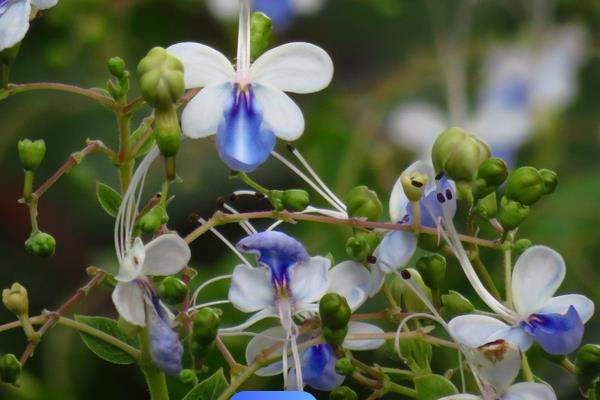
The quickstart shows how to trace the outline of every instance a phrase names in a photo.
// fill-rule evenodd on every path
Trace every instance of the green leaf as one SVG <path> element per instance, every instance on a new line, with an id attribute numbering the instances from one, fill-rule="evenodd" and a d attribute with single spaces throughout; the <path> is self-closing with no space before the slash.
<path id="1" fill-rule="evenodd" d="M 182 399 L 185 400 L 216 400 L 223 391 L 228 387 L 228 383 L 221 368 L 211 376 L 198 384 Z"/>
<path id="2" fill-rule="evenodd" d="M 111 363 L 122 365 L 126 365 L 134 363 L 135 359 L 130 355 L 122 350 L 96 337 L 84 332 L 79 333 L 85 345 L 94 353 L 99 357 Z M 137 340 L 127 336 L 119 329 L 117 321 L 109 318 L 84 316 L 76 315 L 75 320 L 90 326 L 108 334 L 136 348 L 140 348 Z"/>
<path id="3" fill-rule="evenodd" d="M 102 207 L 108 214 L 114 218 L 116 218 L 118 211 L 120 205 L 122 200 L 121 195 L 111 187 L 101 182 L 97 181 L 96 186 L 96 194 L 99 202 Z"/>
<path id="4" fill-rule="evenodd" d="M 458 394 L 458 390 L 451 381 L 440 375 L 432 374 L 416 377 L 414 380 L 417 393 L 417 400 L 436 400 L 443 397 Z"/>

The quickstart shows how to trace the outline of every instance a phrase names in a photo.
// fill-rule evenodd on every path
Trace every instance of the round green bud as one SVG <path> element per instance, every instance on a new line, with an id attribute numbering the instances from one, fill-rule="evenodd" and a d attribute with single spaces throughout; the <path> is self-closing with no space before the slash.
<path id="1" fill-rule="evenodd" d="M 162 280 L 158 286 L 157 290 L 158 296 L 168 304 L 173 305 L 179 304 L 184 301 L 185 298 L 188 291 L 187 285 L 181 280 L 177 278 L 173 277 L 167 277 Z"/>
<path id="2" fill-rule="evenodd" d="M 181 137 L 181 130 L 177 113 L 174 107 L 172 107 L 165 109 L 157 109 L 155 115 L 155 121 L 154 130 L 155 138 L 161 153 L 165 157 L 174 157 L 179 150 Z"/>
<path id="3" fill-rule="evenodd" d="M 417 261 L 416 266 L 417 271 L 420 273 L 425 284 L 432 289 L 439 289 L 444 281 L 446 272 L 446 259 L 442 255 L 436 254 L 430 254 L 422 257 Z"/>
<path id="4" fill-rule="evenodd" d="M 308 192 L 304 190 L 298 189 L 290 189 L 284 191 L 282 197 L 282 204 L 285 209 L 293 212 L 297 212 L 305 210 L 308 205 L 310 200 Z"/>
<path id="5" fill-rule="evenodd" d="M 347 325 L 342 328 L 335 329 L 328 327 L 322 327 L 322 333 L 323 337 L 328 344 L 335 348 L 342 345 L 346 336 L 348 332 L 348 327 Z"/>
<path id="6" fill-rule="evenodd" d="M 575 367 L 576 375 L 592 375 L 596 376 L 600 375 L 600 345 L 596 344 L 584 344 L 579 350 L 576 357 L 575 363 Z"/>
<path id="7" fill-rule="evenodd" d="M 476 309 L 468 299 L 458 292 L 450 290 L 449 293 L 441 296 L 443 307 L 442 305 L 441 311 L 444 317 L 449 318 L 459 315 L 472 313 Z"/>
<path id="8" fill-rule="evenodd" d="M 278 190 L 270 190 L 268 194 L 268 198 L 271 204 L 276 211 L 283 211 L 285 207 L 283 201 L 284 191 Z"/>
<path id="9" fill-rule="evenodd" d="M 390 290 L 395 299 L 403 304 L 405 309 L 410 312 L 424 312 L 429 311 L 427 307 L 417 295 L 416 295 L 402 277 L 395 277 L 389 284 L 390 286 Z M 408 271 L 414 282 L 425 294 L 429 300 L 432 300 L 432 293 L 430 288 L 425 283 L 419 272 L 415 269 L 411 268 L 407 268 L 406 271 Z"/>
<path id="10" fill-rule="evenodd" d="M 39 231 L 37 232 L 33 232 L 30 236 L 25 242 L 25 248 L 30 252 L 39 256 L 44 257 L 48 257 L 53 255 L 55 251 L 56 245 L 56 241 L 50 234 L 43 232 Z"/>
<path id="11" fill-rule="evenodd" d="M 400 181 L 402 185 L 403 190 L 407 198 L 411 201 L 416 201 L 420 200 L 423 195 L 424 189 L 428 182 L 428 178 L 427 175 L 422 174 L 418 171 L 414 170 L 407 174 L 402 174 L 400 177 Z"/>
<path id="12" fill-rule="evenodd" d="M 202 308 L 193 316 L 193 326 L 192 341 L 202 345 L 211 344 L 217 335 L 220 322 L 220 315 L 215 309 L 209 308 Z"/>
<path id="13" fill-rule="evenodd" d="M 335 366 L 335 370 L 338 374 L 346 376 L 350 375 L 354 372 L 355 368 L 350 359 L 346 358 L 341 358 L 336 361 Z"/>
<path id="14" fill-rule="evenodd" d="M 189 385 L 195 386 L 198 382 L 198 378 L 196 372 L 192 369 L 184 369 L 180 372 L 179 376 L 179 380 L 183 383 Z"/>
<path id="15" fill-rule="evenodd" d="M 490 157 L 491 153 L 489 145 L 480 138 L 457 127 L 453 127 L 447 129 L 439 135 L 432 147 L 432 160 L 436 172 L 443 172 L 450 178 L 456 180 L 471 181 L 483 162 Z"/>
<path id="16" fill-rule="evenodd" d="M 45 141 L 41 139 L 33 141 L 29 139 L 23 139 L 18 142 L 18 151 L 20 160 L 25 170 L 31 171 L 35 171 L 44 159 L 46 152 L 46 148 Z"/>
<path id="17" fill-rule="evenodd" d="M 120 57 L 113 57 L 108 60 L 107 66 L 111 74 L 117 78 L 121 78 L 124 76 L 126 65 L 124 60 Z"/>
<path id="18" fill-rule="evenodd" d="M 146 101 L 156 109 L 167 109 L 177 102 L 184 93 L 185 87 L 183 69 L 183 65 L 179 59 L 169 53 L 164 49 L 160 47 L 153 47 L 138 65 L 138 74 L 141 92 Z"/>
<path id="19" fill-rule="evenodd" d="M 258 58 L 268 47 L 271 41 L 272 33 L 272 21 L 267 15 L 262 12 L 255 12 L 251 15 L 250 26 L 250 39 L 251 57 L 254 59 Z"/>
<path id="20" fill-rule="evenodd" d="M 497 187 L 501 185 L 505 181 L 508 176 L 508 169 L 505 162 L 501 159 L 496 157 L 491 157 L 483 161 L 478 170 L 477 175 L 477 179 L 482 179 L 488 186 Z"/>
<path id="21" fill-rule="evenodd" d="M 503 196 L 500 202 L 500 206 L 498 214 L 498 219 L 501 224 L 504 228 L 508 230 L 512 230 L 516 228 L 526 219 L 529 214 L 529 207 L 519 202 L 510 200 Z"/>
<path id="22" fill-rule="evenodd" d="M 341 386 L 331 391 L 329 396 L 329 400 L 357 400 L 358 398 L 356 392 L 347 386 Z"/>
<path id="23" fill-rule="evenodd" d="M 359 261 L 365 260 L 374 250 L 378 244 L 380 238 L 378 234 L 374 232 L 356 231 L 354 235 L 348 238 L 346 245 L 346 253 L 352 258 Z"/>
<path id="24" fill-rule="evenodd" d="M 29 303 L 28 302 L 28 293 L 25 287 L 24 287 L 16 281 L 10 288 L 3 289 L 2 294 L 2 301 L 5 307 L 11 312 L 17 316 L 26 315 L 28 314 Z"/>
<path id="25" fill-rule="evenodd" d="M 383 213 L 383 206 L 376 193 L 368 188 L 367 186 L 357 186 L 351 190 L 347 197 L 347 201 L 346 202 L 348 215 L 353 218 L 364 218 L 371 221 L 377 221 L 381 220 Z"/>
<path id="26" fill-rule="evenodd" d="M 551 170 L 547 169 L 541 169 L 538 171 L 542 177 L 544 184 L 544 194 L 550 194 L 554 192 L 558 184 L 558 177 L 557 173 Z"/>
<path id="27" fill-rule="evenodd" d="M 341 329 L 347 326 L 351 316 L 351 310 L 344 296 L 334 293 L 326 293 L 321 299 L 319 305 L 319 310 L 322 326 L 327 327 L 334 330 Z"/>
<path id="28" fill-rule="evenodd" d="M 6 383 L 12 384 L 16 383 L 21 373 L 22 368 L 21 364 L 14 354 L 5 354 L 0 357 L 0 380 Z"/>
<path id="29" fill-rule="evenodd" d="M 512 200 L 528 206 L 533 204 L 539 200 L 546 191 L 543 177 L 537 169 L 526 165 L 515 170 L 509 176 L 505 191 L 505 196 L 510 200 Z"/>
<path id="30" fill-rule="evenodd" d="M 531 240 L 523 238 L 524 239 L 520 239 L 515 242 L 514 243 L 512 247 L 514 251 L 521 252 L 521 253 L 528 249 L 532 244 Z"/>
<path id="31" fill-rule="evenodd" d="M 151 210 L 145 213 L 140 219 L 138 223 L 139 226 L 142 231 L 147 234 L 152 234 L 158 231 L 161 225 L 161 218 L 154 210 L 156 207 Z"/>
<path id="32" fill-rule="evenodd" d="M 497 197 L 495 192 L 493 192 L 478 200 L 475 206 L 475 211 L 477 215 L 486 220 L 489 220 L 496 217 L 498 209 L 497 201 Z"/>

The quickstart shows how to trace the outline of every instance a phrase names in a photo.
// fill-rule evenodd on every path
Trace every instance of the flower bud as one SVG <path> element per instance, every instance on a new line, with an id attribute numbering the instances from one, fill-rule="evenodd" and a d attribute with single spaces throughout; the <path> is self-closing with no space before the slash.
<path id="1" fill-rule="evenodd" d="M 327 327 L 322 327 L 322 333 L 323 337 L 328 344 L 335 348 L 342 345 L 346 336 L 348 332 L 348 327 L 347 325 L 342 328 L 338 329 L 334 329 Z"/>
<path id="2" fill-rule="evenodd" d="M 29 238 L 25 241 L 25 247 L 28 251 L 41 257 L 48 257 L 53 255 L 55 251 L 56 245 L 56 241 L 50 234 L 40 231 L 32 232 Z"/>
<path id="3" fill-rule="evenodd" d="M 351 317 L 351 310 L 346 300 L 343 296 L 336 293 L 326 293 L 321 299 L 319 305 L 319 310 L 322 326 L 337 330 L 346 327 Z"/>
<path id="4" fill-rule="evenodd" d="M 2 300 L 5 307 L 11 312 L 17 316 L 26 315 L 28 314 L 29 303 L 28 302 L 28 294 L 26 288 L 16 282 L 9 288 L 3 289 L 2 294 Z"/>
<path id="5" fill-rule="evenodd" d="M 528 206 L 533 204 L 538 201 L 545 192 L 545 188 L 544 179 L 537 169 L 529 166 L 525 166 L 514 170 L 511 174 L 506 185 L 505 196 L 510 200 L 512 200 Z"/>
<path id="6" fill-rule="evenodd" d="M 584 344 L 579 350 L 576 357 L 575 364 L 576 375 L 592 375 L 596 376 L 600 375 L 600 345 L 596 344 Z"/>
<path id="7" fill-rule="evenodd" d="M 417 271 L 420 273 L 425 284 L 432 289 L 439 289 L 444 281 L 446 272 L 446 258 L 438 254 L 430 254 L 422 257 L 417 261 L 416 266 Z"/>
<path id="8" fill-rule="evenodd" d="M 179 380 L 183 383 L 188 385 L 195 386 L 198 382 L 198 378 L 195 371 L 192 369 L 184 369 L 180 372 L 179 376 Z"/>
<path id="9" fill-rule="evenodd" d="M 510 200 L 503 196 L 500 202 L 500 208 L 498 214 L 498 219 L 501 224 L 504 228 L 508 230 L 512 230 L 516 228 L 526 219 L 529 214 L 529 207 L 520 203 L 520 202 Z"/>
<path id="10" fill-rule="evenodd" d="M 390 284 L 390 289 L 395 299 L 399 302 L 401 301 L 407 311 L 412 312 L 424 312 L 429 311 L 427 307 L 408 285 L 402 277 L 395 277 L 394 279 Z M 423 278 L 418 271 L 412 268 L 409 268 L 405 270 L 408 271 L 415 284 L 424 292 L 428 299 L 432 299 L 431 289 L 425 285 Z"/>
<path id="11" fill-rule="evenodd" d="M 477 175 L 477 179 L 482 179 L 488 186 L 497 187 L 501 185 L 506 179 L 508 175 L 508 170 L 506 164 L 502 159 L 495 157 L 491 157 L 483 161 L 478 170 Z"/>
<path id="12" fill-rule="evenodd" d="M 439 135 L 432 147 L 432 161 L 436 172 L 444 172 L 449 178 L 456 180 L 471 181 L 483 162 L 490 157 L 491 151 L 489 145 L 477 136 L 466 132 L 462 128 L 453 127 L 447 129 Z"/>
<path id="13" fill-rule="evenodd" d="M 377 221 L 381 220 L 383 213 L 383 207 L 379 199 L 377 194 L 366 186 L 357 186 L 351 190 L 347 197 L 347 201 L 346 202 L 348 215 L 353 218 L 365 218 L 371 221 Z"/>
<path id="14" fill-rule="evenodd" d="M 113 76 L 117 78 L 121 78 L 124 76 L 125 70 L 126 65 L 124 60 L 120 57 L 113 57 L 108 60 L 108 61 L 107 65 L 110 72 Z"/>
<path id="15" fill-rule="evenodd" d="M 14 354 L 5 354 L 0 357 L 0 381 L 11 384 L 15 384 L 20 376 L 22 367 L 21 364 Z"/>
<path id="16" fill-rule="evenodd" d="M 270 190 L 268 193 L 268 199 L 271 204 L 276 211 L 282 211 L 284 210 L 284 206 L 283 199 L 284 191 L 278 190 Z"/>
<path id="17" fill-rule="evenodd" d="M 153 47 L 138 65 L 138 74 L 141 92 L 146 101 L 152 106 L 157 109 L 168 109 L 179 100 L 184 93 L 185 89 L 183 70 L 183 65 L 179 59 L 169 53 L 164 49 L 160 47 Z"/>
<path id="18" fill-rule="evenodd" d="M 46 146 L 44 140 L 41 139 L 33 141 L 29 139 L 23 139 L 18 142 L 18 151 L 20 160 L 25 170 L 30 171 L 35 171 L 44 159 L 46 151 Z"/>
<path id="19" fill-rule="evenodd" d="M 338 374 L 346 376 L 350 375 L 354 372 L 355 368 L 350 359 L 346 358 L 341 358 L 336 361 L 335 366 L 335 370 Z"/>
<path id="20" fill-rule="evenodd" d="M 179 304 L 184 301 L 185 298 L 188 291 L 187 285 L 181 280 L 177 278 L 173 277 L 167 277 L 162 280 L 158 286 L 157 290 L 158 296 L 168 304 L 173 305 Z"/>
<path id="21" fill-rule="evenodd" d="M 255 12 L 251 15 L 250 26 L 250 39 L 251 57 L 256 60 L 268 47 L 271 41 L 272 33 L 272 21 L 267 15 L 262 12 Z"/>
<path id="22" fill-rule="evenodd" d="M 305 210 L 308 205 L 310 200 L 308 192 L 304 190 L 298 189 L 290 189 L 284 191 L 282 197 L 282 203 L 284 208 L 289 211 L 296 212 Z"/>
<path id="23" fill-rule="evenodd" d="M 140 219 L 138 224 L 140 228 L 144 233 L 148 234 L 152 234 L 158 231 L 161 225 L 161 220 L 160 215 L 153 211 L 157 208 L 156 207 L 151 210 L 145 213 Z"/>
<path id="24" fill-rule="evenodd" d="M 441 296 L 443 305 L 441 308 L 442 315 L 446 318 L 451 318 L 458 315 L 471 313 L 476 309 L 468 299 L 458 292 L 451 290 L 450 289 L 449 293 Z"/>
<path id="25" fill-rule="evenodd" d="M 154 130 L 155 138 L 161 153 L 165 157 L 174 157 L 179 150 L 181 137 L 181 130 L 177 113 L 174 107 L 163 109 L 157 109 L 155 115 L 155 121 Z"/>
<path id="26" fill-rule="evenodd" d="M 349 256 L 357 261 L 361 261 L 366 259 L 370 255 L 371 255 L 379 242 L 379 235 L 374 232 L 357 231 L 353 236 L 349 237 L 346 243 L 346 251 Z"/>
<path id="27" fill-rule="evenodd" d="M 423 191 L 428 182 L 428 177 L 418 171 L 414 170 L 407 174 L 402 174 L 400 178 L 403 190 L 407 198 L 411 201 L 416 201 L 420 200 L 423 195 Z"/>
<path id="28" fill-rule="evenodd" d="M 516 241 L 512 246 L 513 250 L 514 250 L 521 253 L 528 249 L 532 244 L 531 240 L 523 238 Z"/>
<path id="29" fill-rule="evenodd" d="M 193 316 L 193 331 L 192 335 L 193 341 L 203 344 L 210 344 L 216 338 L 220 321 L 220 312 L 211 308 L 202 308 Z"/>
<path id="30" fill-rule="evenodd" d="M 341 386 L 331 391 L 329 396 L 329 400 L 357 400 L 358 398 L 356 392 L 347 386 Z"/>
<path id="31" fill-rule="evenodd" d="M 557 173 L 551 170 L 547 169 L 541 169 L 537 172 L 539 172 L 544 182 L 544 195 L 550 194 L 554 192 L 558 184 L 558 177 Z"/>
<path id="32" fill-rule="evenodd" d="M 475 211 L 482 219 L 489 220 L 496 217 L 498 209 L 497 202 L 496 192 L 493 192 L 478 200 L 475 207 Z"/>

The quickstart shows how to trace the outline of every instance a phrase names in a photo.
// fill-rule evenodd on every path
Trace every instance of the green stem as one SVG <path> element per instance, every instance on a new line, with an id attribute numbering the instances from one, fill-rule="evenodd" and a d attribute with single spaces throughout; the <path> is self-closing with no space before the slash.
<path id="1" fill-rule="evenodd" d="M 268 196 L 270 190 L 264 187 L 253 180 L 245 173 L 243 172 L 238 172 L 238 177 L 245 183 L 253 189 L 259 192 Z"/>
<path id="2" fill-rule="evenodd" d="M 4 90 L 8 90 L 9 84 L 10 73 L 11 67 L 7 64 L 3 64 L 2 75 L 2 87 Z"/>
<path id="3" fill-rule="evenodd" d="M 32 198 L 32 195 L 34 179 L 35 174 L 34 171 L 26 170 L 25 171 L 24 179 L 23 192 L 23 197 L 25 201 L 26 202 L 30 202 Z"/>
<path id="4" fill-rule="evenodd" d="M 417 397 L 417 393 L 416 390 L 406 387 L 390 381 L 386 381 L 385 385 L 386 391 L 391 392 L 403 395 L 408 397 L 415 398 Z"/>
<path id="5" fill-rule="evenodd" d="M 414 220 L 413 224 L 416 232 L 418 232 L 421 225 L 421 220 L 420 205 L 418 201 L 412 201 L 411 204 L 411 208 L 412 206 Z"/>
<path id="6" fill-rule="evenodd" d="M 534 378 L 533 373 L 529 364 L 528 361 L 526 354 L 523 354 L 522 357 L 521 369 L 523 376 L 524 379 L 529 382 L 534 382 Z"/>
<path id="7" fill-rule="evenodd" d="M 413 380 L 415 376 L 416 375 L 412 372 L 408 370 L 404 370 L 395 368 L 383 367 L 379 368 L 381 372 L 387 375 L 394 375 L 398 377 L 398 379 L 409 380 Z"/>
<path id="8" fill-rule="evenodd" d="M 38 214 L 38 210 L 37 205 L 38 205 L 38 201 L 37 197 L 32 197 L 30 201 L 29 202 L 29 210 L 31 225 L 31 229 L 32 233 L 35 233 L 39 231 L 37 218 Z"/>
<path id="9" fill-rule="evenodd" d="M 483 284 L 486 288 L 497 300 L 501 300 L 500 293 L 496 287 L 490 274 L 485 266 L 479 257 L 479 255 L 474 256 L 476 257 L 472 257 L 472 264 L 476 272 Z"/>
<path id="10" fill-rule="evenodd" d="M 132 177 L 134 164 L 132 159 L 130 137 L 130 131 L 131 127 L 130 122 L 130 116 L 128 115 L 119 114 L 118 117 L 119 141 L 119 151 L 118 155 L 119 163 L 119 174 L 122 194 L 124 195 L 128 187 Z"/>
<path id="11" fill-rule="evenodd" d="M 163 372 L 160 371 L 153 362 L 150 353 L 150 346 L 148 330 L 147 328 L 142 329 L 139 336 L 141 345 L 141 356 L 140 367 L 144 373 L 150 394 L 151 400 L 169 400 L 169 395 L 166 383 L 166 378 Z"/>
<path id="12" fill-rule="evenodd" d="M 503 251 L 504 264 L 505 286 L 506 303 L 509 308 L 513 308 L 512 283 L 512 252 L 510 248 Z"/>
<path id="13" fill-rule="evenodd" d="M 21 93 L 38 90 L 47 90 L 58 91 L 80 95 L 97 101 L 109 108 L 116 111 L 119 107 L 113 99 L 98 92 L 92 89 L 88 89 L 68 84 L 40 82 L 40 83 L 16 84 L 8 85 L 8 89 L 9 95 Z"/>

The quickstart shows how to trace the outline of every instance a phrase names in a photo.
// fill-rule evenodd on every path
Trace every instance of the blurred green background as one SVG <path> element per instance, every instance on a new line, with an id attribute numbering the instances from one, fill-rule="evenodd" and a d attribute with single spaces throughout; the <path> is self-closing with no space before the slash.
<path id="1" fill-rule="evenodd" d="M 393 145 L 387 133 L 388 112 L 399 102 L 418 97 L 445 107 L 444 74 L 435 50 L 430 11 L 426 2 L 410 0 L 329 0 L 317 14 L 299 17 L 274 35 L 274 45 L 297 40 L 315 43 L 329 51 L 336 68 L 332 85 L 320 93 L 294 97 L 305 113 L 306 132 L 296 145 L 321 176 L 341 198 L 355 185 L 366 184 L 378 192 L 385 203 L 397 175 L 414 159 L 410 151 Z M 112 239 L 113 220 L 101 209 L 94 195 L 97 179 L 118 187 L 116 169 L 100 155 L 92 155 L 56 184 L 40 202 L 40 227 L 56 237 L 58 244 L 55 257 L 43 260 L 27 253 L 23 245 L 30 231 L 27 209 L 16 201 L 21 196 L 22 174 L 15 148 L 20 138 L 44 138 L 49 151 L 37 177 L 38 184 L 52 174 L 72 152 L 83 148 L 86 138 L 98 138 L 113 148 L 117 146 L 116 125 L 113 115 L 90 100 L 55 92 L 32 92 L 13 96 L 0 103 L 0 171 L 2 182 L 0 239 L 0 286 L 7 287 L 16 280 L 28 287 L 32 314 L 57 307 L 87 279 L 85 268 L 92 264 L 115 271 L 116 261 Z M 237 23 L 220 21 L 208 12 L 203 0 L 64 0 L 33 22 L 14 69 L 11 82 L 65 82 L 87 87 L 103 87 L 108 79 L 107 58 L 117 55 L 125 58 L 131 72 L 150 48 L 185 41 L 196 41 L 213 46 L 232 58 L 236 49 Z M 580 22 L 588 32 L 588 58 L 578 74 L 578 96 L 556 119 L 558 134 L 549 139 L 539 132 L 518 153 L 518 163 L 556 169 L 561 179 L 557 191 L 537 204 L 518 234 L 537 244 L 550 245 L 567 259 L 568 273 L 561 292 L 579 292 L 600 301 L 598 262 L 600 207 L 599 111 L 600 107 L 600 6 L 593 0 L 575 2 L 557 1 L 551 23 Z M 112 366 L 92 355 L 73 332 L 57 326 L 46 337 L 27 366 L 20 390 L 0 384 L 0 399 L 113 399 L 146 398 L 143 377 L 134 366 Z M 195 228 L 187 216 L 194 212 L 208 218 L 216 209 L 216 199 L 244 186 L 238 181 L 229 179 L 229 171 L 216 155 L 214 140 L 187 141 L 179 156 L 179 173 L 185 182 L 172 188 L 177 198 L 170 208 L 171 226 L 183 235 Z M 471 35 L 466 54 L 470 102 L 475 99 L 481 56 L 493 42 L 514 40 L 530 27 L 529 1 L 482 0 L 473 3 Z M 305 223 L 281 228 L 298 235 L 312 255 L 331 252 L 338 261 L 345 258 L 344 244 L 350 229 Z M 205 235 L 193 244 L 192 266 L 200 272 L 196 282 L 231 271 L 237 260 L 215 236 Z M 536 357 L 534 371 L 553 384 L 561 399 L 578 397 L 574 379 L 545 359 Z M 302 182 L 272 159 L 253 173 L 253 178 L 271 188 L 305 187 Z M 100 287 L 73 309 L 77 313 L 116 317 L 108 288 Z M 20 353 L 26 344 L 21 332 L 16 330 L 0 335 L 0 352 Z M 454 264 L 449 273 L 448 286 L 472 295 L 461 272 Z M 207 290 L 200 301 L 226 298 L 226 281 Z M 586 341 L 600 342 L 600 319 L 594 318 L 586 327 Z M 269 380 L 254 378 L 246 388 L 281 387 L 281 376 Z M 362 357 L 388 365 L 401 365 L 382 350 Z M 499 286 L 502 280 L 500 259 L 484 254 Z M 241 362 L 246 339 L 225 339 Z M 265 209 L 268 205 L 255 199 L 234 204 L 241 210 Z M 222 232 L 234 243 L 244 233 L 237 226 L 223 227 Z M 246 318 L 225 305 L 226 326 Z M 214 350 L 205 363 L 213 371 L 225 364 Z M 179 398 L 185 389 L 173 379 L 170 383 L 174 398 Z M 455 13 L 458 1 L 440 1 L 448 14 Z M 159 190 L 159 179 L 150 179 L 147 192 Z M 381 298 L 367 303 L 366 310 L 382 307 Z M 13 317 L 1 309 L 0 323 L 9 322 Z M 163 172 L 156 166 L 154 176 L 160 178 Z M 314 203 L 326 205 L 313 193 Z M 451 365 L 453 357 L 438 362 Z M 149 109 L 136 116 L 138 122 Z"/>

